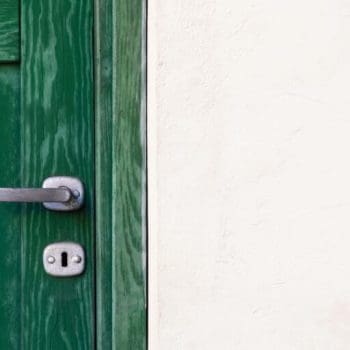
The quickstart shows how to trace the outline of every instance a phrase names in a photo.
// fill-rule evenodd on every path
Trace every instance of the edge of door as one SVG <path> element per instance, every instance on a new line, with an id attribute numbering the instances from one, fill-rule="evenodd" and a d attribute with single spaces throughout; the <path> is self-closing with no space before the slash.
<path id="1" fill-rule="evenodd" d="M 141 350 L 147 348 L 147 264 L 146 260 L 147 242 L 146 235 L 147 219 L 146 196 L 146 27 L 147 10 L 146 0 L 94 0 L 94 29 L 95 122 L 96 251 L 96 348 L 100 350 L 115 349 L 133 349 Z"/>

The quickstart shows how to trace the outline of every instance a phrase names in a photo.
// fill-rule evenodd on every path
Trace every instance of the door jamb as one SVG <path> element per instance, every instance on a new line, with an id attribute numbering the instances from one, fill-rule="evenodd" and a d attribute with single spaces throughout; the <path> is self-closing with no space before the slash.
<path id="1" fill-rule="evenodd" d="M 96 344 L 98 350 L 115 349 L 147 349 L 147 292 L 146 233 L 147 221 L 146 198 L 146 11 L 146 0 L 95 0 L 94 9 L 94 23 L 95 123 L 96 249 Z"/>

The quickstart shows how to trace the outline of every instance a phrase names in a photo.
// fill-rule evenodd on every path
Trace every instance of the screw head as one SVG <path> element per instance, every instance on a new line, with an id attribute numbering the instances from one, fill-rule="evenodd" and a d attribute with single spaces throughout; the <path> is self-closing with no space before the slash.
<path id="1" fill-rule="evenodd" d="M 80 263 L 82 260 L 81 256 L 75 255 L 74 255 L 71 260 L 72 260 L 72 262 L 76 263 Z"/>
<path id="2" fill-rule="evenodd" d="M 47 258 L 47 262 L 51 264 L 55 263 L 56 260 L 55 259 L 53 256 L 48 256 Z"/>

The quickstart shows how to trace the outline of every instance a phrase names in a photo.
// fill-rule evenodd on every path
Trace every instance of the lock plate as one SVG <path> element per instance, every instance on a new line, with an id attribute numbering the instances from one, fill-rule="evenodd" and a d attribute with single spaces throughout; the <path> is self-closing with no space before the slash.
<path id="1" fill-rule="evenodd" d="M 83 273 L 85 269 L 85 254 L 84 250 L 82 246 L 76 243 L 72 242 L 58 242 L 48 245 L 45 249 L 43 255 L 43 263 L 45 271 L 50 275 L 60 277 L 68 277 L 75 276 L 79 275 Z"/>

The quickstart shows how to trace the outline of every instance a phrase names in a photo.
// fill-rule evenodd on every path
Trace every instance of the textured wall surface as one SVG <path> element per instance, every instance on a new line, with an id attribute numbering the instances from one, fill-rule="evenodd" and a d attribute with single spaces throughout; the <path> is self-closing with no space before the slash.
<path id="1" fill-rule="evenodd" d="M 350 345 L 350 23 L 350 0 L 297 0 L 291 1 L 269 0 L 149 0 L 149 133 L 150 275 L 150 342 L 152 350 L 256 350 L 312 350 L 348 350 Z"/>

